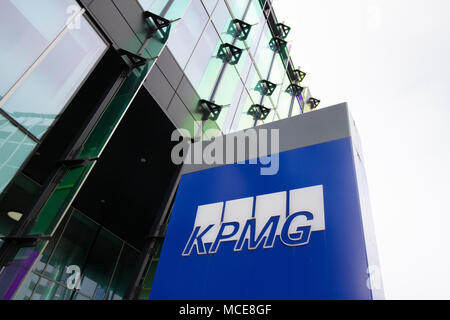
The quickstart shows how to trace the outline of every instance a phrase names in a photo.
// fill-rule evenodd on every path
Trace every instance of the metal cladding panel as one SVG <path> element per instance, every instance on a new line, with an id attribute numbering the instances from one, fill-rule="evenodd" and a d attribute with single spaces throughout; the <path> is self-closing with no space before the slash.
<path id="1" fill-rule="evenodd" d="M 352 139 L 350 136 L 280 151 L 279 156 L 279 171 L 273 175 L 261 175 L 261 164 L 230 164 L 184 174 L 181 179 L 151 293 L 150 299 L 239 299 L 374 299 L 370 284 L 368 255 Z M 340 124 L 348 129 L 348 118 Z M 322 111 L 325 120 L 328 111 Z M 300 118 L 292 119 L 298 123 Z M 342 112 L 348 113 L 345 107 Z"/>

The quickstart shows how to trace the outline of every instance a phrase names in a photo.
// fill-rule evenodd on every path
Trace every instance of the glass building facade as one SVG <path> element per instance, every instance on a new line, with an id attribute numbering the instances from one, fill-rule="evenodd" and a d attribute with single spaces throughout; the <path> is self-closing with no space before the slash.
<path id="1" fill-rule="evenodd" d="M 3 0 L 0 7 L 0 299 L 146 299 L 149 294 L 170 209 L 181 167 L 170 163 L 170 137 L 173 130 L 182 128 L 193 138 L 207 139 L 305 113 L 315 109 L 319 103 L 302 83 L 306 73 L 294 66 L 289 50 L 289 27 L 278 21 L 269 0 L 40 0 Z"/>

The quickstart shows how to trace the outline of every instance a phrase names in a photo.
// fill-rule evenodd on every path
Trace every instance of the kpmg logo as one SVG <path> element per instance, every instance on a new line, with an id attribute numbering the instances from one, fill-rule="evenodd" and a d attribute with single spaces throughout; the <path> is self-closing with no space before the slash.
<path id="1" fill-rule="evenodd" d="M 323 192 L 323 185 L 269 194 L 217 203 L 199 206 L 197 212 L 192 232 L 183 251 L 181 256 L 190 256 L 194 250 L 199 255 L 213 254 L 217 253 L 222 242 L 235 242 L 233 252 L 241 252 L 245 247 L 249 250 L 255 250 L 261 247 L 265 249 L 273 248 L 275 241 L 279 240 L 283 245 L 293 247 L 309 244 L 311 232 L 325 231 L 325 222 Z"/>

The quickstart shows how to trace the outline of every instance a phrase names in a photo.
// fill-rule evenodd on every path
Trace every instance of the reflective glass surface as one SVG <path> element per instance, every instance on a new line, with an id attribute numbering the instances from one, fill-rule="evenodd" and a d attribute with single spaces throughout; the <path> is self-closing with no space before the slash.
<path id="1" fill-rule="evenodd" d="M 86 268 L 84 269 L 79 292 L 96 300 L 103 300 L 109 285 L 109 283 L 115 269 L 115 265 L 120 253 L 122 246 L 122 241 L 110 233 L 102 229 L 96 238 L 95 243 L 90 251 L 88 259 L 86 263 Z"/>
<path id="2" fill-rule="evenodd" d="M 80 28 L 74 28 L 65 35 L 10 98 L 2 108 L 38 138 L 42 137 L 45 132 L 69 101 L 107 47 L 103 41 L 85 18 L 82 18 Z"/>
<path id="3" fill-rule="evenodd" d="M 106 297 L 107 300 L 118 300 L 122 299 L 129 284 L 130 280 L 137 268 L 137 262 L 139 258 L 139 252 L 130 246 L 125 244 L 121 253 L 121 255 L 111 283 Z"/>
<path id="4" fill-rule="evenodd" d="M 7 119 L 0 115 L 0 195 L 22 165 L 25 160 L 36 146 L 36 143 L 23 133 L 16 127 L 11 124 Z"/>
<path id="5" fill-rule="evenodd" d="M 0 78 L 0 98 L 3 96 L 36 60 L 71 20 L 81 9 L 75 0 L 42 0 L 38 1 L 20 0 L 2 0 L 0 7 L 0 68 L 2 75 Z"/>
<path id="6" fill-rule="evenodd" d="M 50 260 L 43 273 L 48 278 L 61 283 L 65 283 L 67 279 L 70 275 L 66 272 L 68 266 L 75 265 L 81 267 L 85 264 L 89 249 L 95 240 L 99 227 L 89 219 L 76 211 L 72 216 Z"/>
<path id="7" fill-rule="evenodd" d="M 209 14 L 211 14 L 213 11 L 218 1 L 219 0 L 202 0 L 202 2 Z"/>
<path id="8" fill-rule="evenodd" d="M 223 61 L 215 57 L 221 44 L 219 37 L 212 24 L 208 24 L 190 61 L 186 68 L 185 73 L 188 78 L 201 97 L 208 100 L 219 73 L 223 65 Z"/>
<path id="9" fill-rule="evenodd" d="M 35 264 L 34 269 L 25 280 L 15 299 L 20 300 L 100 300 L 109 299 L 118 300 L 122 299 L 137 266 L 141 253 L 87 217 L 82 213 L 72 208 L 63 221 L 42 255 Z M 18 266 L 27 262 L 28 256 L 37 251 L 28 249 L 22 255 L 22 259 L 16 259 Z M 78 267 L 81 273 L 77 278 L 73 270 L 68 269 L 69 265 Z M 12 280 L 19 275 L 12 272 L 1 275 L 4 277 L 9 276 Z M 78 278 L 79 288 L 69 289 L 69 285 L 75 285 Z M 28 271 L 24 268 L 24 274 Z"/>
<path id="10" fill-rule="evenodd" d="M 169 0 L 138 0 L 144 10 L 149 11 L 155 14 L 163 17 L 169 20 L 174 20 L 180 18 L 191 1 L 192 0 L 175 0 L 177 1 Z"/>
<path id="11" fill-rule="evenodd" d="M 193 51 L 208 20 L 208 15 L 200 0 L 193 0 L 187 9 L 182 19 L 173 30 L 167 45 L 182 69 L 184 69 Z"/>

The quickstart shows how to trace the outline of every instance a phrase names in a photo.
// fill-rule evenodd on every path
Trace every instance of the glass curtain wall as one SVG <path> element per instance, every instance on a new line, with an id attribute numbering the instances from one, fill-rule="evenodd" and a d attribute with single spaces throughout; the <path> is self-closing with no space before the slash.
<path id="1" fill-rule="evenodd" d="M 124 295 L 138 262 L 140 252 L 80 212 L 75 209 L 71 209 L 69 214 L 65 217 L 52 241 L 47 246 L 43 253 L 36 262 L 32 271 L 26 280 L 15 298 L 21 300 L 120 300 Z"/>
<path id="2" fill-rule="evenodd" d="M 203 130 L 203 137 L 207 139 L 217 134 L 223 134 L 244 129 L 267 122 L 279 120 L 288 117 L 291 110 L 300 108 L 292 105 L 297 101 L 286 90 L 290 84 L 286 71 L 290 57 L 286 45 L 279 50 L 274 48 L 272 42 L 274 37 L 262 9 L 264 6 L 270 9 L 270 5 L 261 0 L 191 0 L 184 16 L 170 37 L 167 46 L 183 73 L 183 78 L 174 89 L 175 93 L 169 106 L 170 113 L 176 113 L 175 108 L 188 110 L 183 126 L 192 126 L 192 122 L 199 123 Z M 260 105 L 270 110 L 269 115 L 261 120 L 252 111 L 255 105 Z M 270 94 L 261 91 L 261 84 L 265 80 L 275 85 Z M 162 2 L 167 4 L 167 1 L 142 1 L 149 7 L 162 8 Z M 220 108 L 219 115 L 209 114 L 211 106 Z M 204 101 L 211 103 L 205 107 Z M 216 129 L 212 134 L 210 129 Z"/>
<path id="3" fill-rule="evenodd" d="M 53 123 L 68 104 L 78 89 L 107 49 L 107 45 L 84 16 L 84 11 L 75 0 L 47 0 L 39 1 L 17 0 L 2 0 L 0 6 L 0 69 L 2 73 L 0 80 L 0 194 L 2 193 L 32 151 L 40 142 Z"/>

